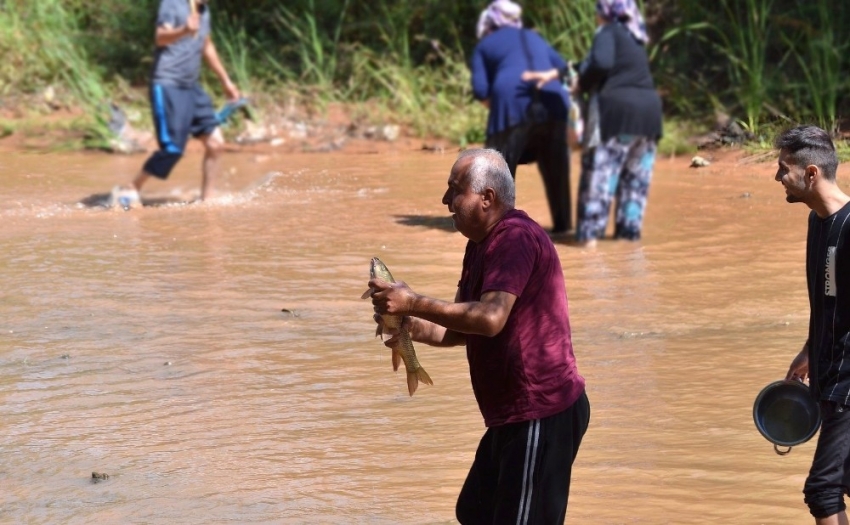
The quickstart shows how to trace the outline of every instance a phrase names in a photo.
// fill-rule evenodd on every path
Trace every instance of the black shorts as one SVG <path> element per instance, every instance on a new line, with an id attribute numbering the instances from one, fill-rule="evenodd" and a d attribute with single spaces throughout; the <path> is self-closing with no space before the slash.
<path id="1" fill-rule="evenodd" d="M 828 401 L 821 401 L 822 425 L 809 475 L 804 486 L 805 501 L 815 518 L 824 518 L 845 510 L 844 494 L 850 494 L 850 406 Z"/>
<path id="2" fill-rule="evenodd" d="M 144 165 L 144 171 L 161 179 L 166 179 L 173 168 L 182 156 L 189 136 L 199 137 L 211 134 L 219 124 L 211 99 L 198 84 L 188 88 L 152 84 L 150 90 L 150 98 L 153 120 L 160 149 L 151 156 Z"/>
<path id="3" fill-rule="evenodd" d="M 457 501 L 456 515 L 462 525 L 493 524 L 563 524 L 566 513 L 572 466 L 590 419 L 590 406 L 586 394 L 582 393 L 578 400 L 569 408 L 555 415 L 540 419 L 488 428 L 480 443 L 472 466 Z"/>

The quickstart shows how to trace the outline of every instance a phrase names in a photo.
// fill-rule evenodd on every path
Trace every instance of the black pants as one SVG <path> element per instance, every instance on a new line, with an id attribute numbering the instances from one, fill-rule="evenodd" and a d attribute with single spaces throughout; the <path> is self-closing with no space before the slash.
<path id="1" fill-rule="evenodd" d="M 814 518 L 824 518 L 845 510 L 844 495 L 850 491 L 850 406 L 822 400 L 821 405 L 822 424 L 815 453 L 809 475 L 804 486 L 805 501 L 808 506 Z"/>
<path id="2" fill-rule="evenodd" d="M 590 420 L 590 406 L 586 394 L 582 393 L 579 399 L 568 409 L 547 418 L 488 428 L 481 440 L 472 466 L 457 501 L 456 516 L 461 525 L 529 524 L 542 525 L 562 525 L 566 515 L 572 465 Z"/>
<path id="3" fill-rule="evenodd" d="M 559 121 L 552 121 L 539 124 L 524 124 L 510 128 L 487 138 L 485 146 L 499 151 L 504 157 L 515 178 L 517 165 L 536 162 L 543 181 L 552 219 L 553 233 L 560 233 L 572 229 L 572 220 L 569 153 L 569 148 L 566 137 L 568 123 Z"/>

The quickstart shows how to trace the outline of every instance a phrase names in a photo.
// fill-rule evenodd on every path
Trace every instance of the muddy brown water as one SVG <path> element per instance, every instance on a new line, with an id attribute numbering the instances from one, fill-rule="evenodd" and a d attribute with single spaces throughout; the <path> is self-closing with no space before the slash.
<path id="1" fill-rule="evenodd" d="M 232 152 L 223 159 L 222 198 L 207 204 L 156 206 L 125 212 L 75 206 L 76 201 L 126 180 L 144 158 L 77 154 L 6 153 L 0 161 L 0 312 L 0 523 L 316 523 L 453 524 L 455 499 L 484 428 L 470 389 L 464 350 L 418 347 L 420 360 L 435 382 L 409 398 L 403 374 L 392 373 L 389 353 L 375 337 L 370 303 L 358 299 L 366 287 L 369 257 L 378 256 L 417 291 L 445 299 L 453 298 L 465 241 L 453 228 L 440 201 L 454 156 L 410 150 L 379 153 L 288 154 Z M 813 440 L 780 458 L 752 424 L 752 402 L 763 386 L 781 377 L 806 336 L 807 306 L 804 267 L 805 207 L 786 203 L 772 164 L 721 163 L 699 170 L 687 169 L 688 159 L 661 159 L 657 166 L 642 243 L 602 242 L 592 251 L 557 243 L 567 281 L 575 349 L 592 405 L 592 422 L 575 465 L 567 523 L 795 524 L 809 521 L 800 491 L 814 447 Z M 197 188 L 199 155 L 185 158 L 168 182 L 152 181 L 146 195 L 166 200 Z M 518 173 L 518 206 L 549 227 L 548 213 L 538 172 L 523 165 Z M 108 473 L 109 479 L 93 485 L 91 472 Z"/>

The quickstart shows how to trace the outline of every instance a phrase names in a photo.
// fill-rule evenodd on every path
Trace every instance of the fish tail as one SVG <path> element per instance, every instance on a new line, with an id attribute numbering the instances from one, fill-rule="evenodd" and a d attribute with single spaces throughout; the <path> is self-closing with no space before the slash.
<path id="1" fill-rule="evenodd" d="M 407 372 L 407 380 L 409 393 L 411 397 L 417 389 L 420 381 L 429 385 L 433 385 L 433 382 L 425 370 L 421 366 L 412 372 Z"/>
<path id="2" fill-rule="evenodd" d="M 424 383 L 429 385 L 433 385 L 433 381 L 425 370 L 420 366 L 416 371 L 417 377 L 418 375 L 418 379 Z"/>

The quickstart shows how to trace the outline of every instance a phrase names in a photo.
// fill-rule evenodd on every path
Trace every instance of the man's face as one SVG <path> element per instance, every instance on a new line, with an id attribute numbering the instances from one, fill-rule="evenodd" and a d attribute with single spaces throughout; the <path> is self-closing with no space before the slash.
<path id="1" fill-rule="evenodd" d="M 785 188 L 787 202 L 791 203 L 798 202 L 804 202 L 809 192 L 810 188 L 807 182 L 805 167 L 795 164 L 790 154 L 785 150 L 780 150 L 778 161 L 779 166 L 774 180 L 782 183 Z"/>
<path id="2" fill-rule="evenodd" d="M 481 222 L 480 213 L 481 209 L 482 195 L 474 192 L 469 188 L 467 172 L 472 160 L 468 158 L 456 163 L 453 167 L 448 180 L 448 187 L 442 199 L 442 203 L 448 206 L 456 229 L 467 238 L 474 238 L 475 226 Z"/>

